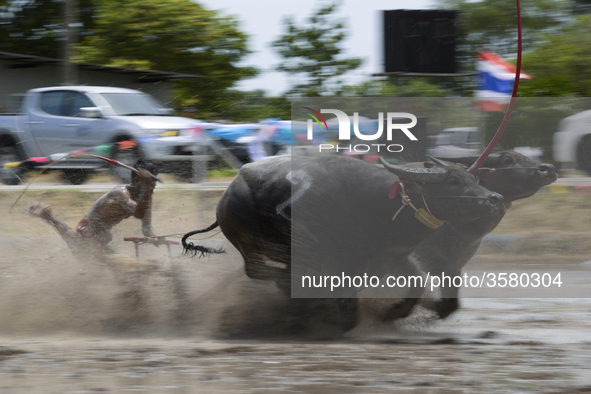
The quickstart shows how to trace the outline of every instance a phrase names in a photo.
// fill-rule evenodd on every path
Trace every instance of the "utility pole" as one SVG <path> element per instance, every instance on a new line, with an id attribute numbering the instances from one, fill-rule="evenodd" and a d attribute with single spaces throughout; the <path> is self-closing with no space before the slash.
<path id="1" fill-rule="evenodd" d="M 64 22 L 65 38 L 62 49 L 63 53 L 62 57 L 63 61 L 62 65 L 62 85 L 78 85 L 78 70 L 76 65 L 71 62 L 71 60 L 75 54 L 74 46 L 77 42 L 78 34 L 77 12 L 78 8 L 78 0 L 64 0 L 63 18 Z"/>

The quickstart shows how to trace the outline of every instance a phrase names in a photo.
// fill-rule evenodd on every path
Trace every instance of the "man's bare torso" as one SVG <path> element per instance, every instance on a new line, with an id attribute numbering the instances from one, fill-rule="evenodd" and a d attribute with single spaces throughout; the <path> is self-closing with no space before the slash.
<path id="1" fill-rule="evenodd" d="M 108 249 L 107 245 L 112 239 L 111 230 L 115 225 L 132 216 L 142 220 L 142 232 L 145 237 L 157 238 L 156 234 L 151 224 L 151 213 L 152 195 L 155 184 L 155 180 L 151 178 L 151 173 L 144 169 L 138 169 L 138 177 L 129 185 L 122 185 L 116 186 L 97 200 L 78 224 L 74 230 L 54 215 L 49 205 L 44 207 L 37 203 L 30 207 L 29 212 L 33 215 L 43 219 L 55 227 L 75 253 L 95 253 L 102 252 Z"/>
<path id="2" fill-rule="evenodd" d="M 115 187 L 109 192 L 99 198 L 90 209 L 85 217 L 87 225 L 103 229 L 110 229 L 115 225 L 119 223 L 123 220 L 133 215 L 136 211 L 137 203 L 131 199 L 130 193 L 127 185 L 121 185 Z"/>

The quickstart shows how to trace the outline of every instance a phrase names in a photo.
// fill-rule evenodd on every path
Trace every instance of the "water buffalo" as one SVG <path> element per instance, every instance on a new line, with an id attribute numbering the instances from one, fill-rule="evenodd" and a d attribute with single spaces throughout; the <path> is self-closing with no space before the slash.
<path id="1" fill-rule="evenodd" d="M 453 220 L 447 221 L 418 245 L 408 258 L 423 271 L 440 276 L 444 272 L 446 276 L 452 277 L 461 275 L 461 270 L 475 254 L 479 247 L 484 236 L 496 228 L 504 216 L 504 212 L 499 214 L 480 218 L 472 221 L 463 221 Z M 537 192 L 540 188 L 553 182 L 557 179 L 557 175 L 552 164 L 540 164 L 518 153 L 511 151 L 503 151 L 490 155 L 476 174 L 480 185 L 503 195 L 506 208 L 510 207 L 513 201 L 531 196 Z M 424 306 L 436 312 L 441 319 L 448 316 L 459 308 L 458 287 L 450 287 L 442 287 L 440 300 L 428 300 L 423 302 Z M 448 160 L 468 166 L 475 162 L 476 156 Z"/>
<path id="2" fill-rule="evenodd" d="M 441 163 L 425 163 L 426 168 L 406 168 L 382 162 L 386 169 L 357 160 L 341 156 L 320 157 L 277 157 L 245 165 L 222 196 L 217 207 L 217 221 L 206 229 L 189 232 L 182 238 L 184 249 L 197 253 L 220 252 L 187 242 L 188 236 L 211 230 L 219 225 L 226 238 L 234 245 L 244 258 L 246 273 L 250 278 L 275 281 L 280 289 L 290 295 L 291 288 L 292 258 L 317 263 L 317 272 L 326 272 L 326 268 L 349 270 L 354 275 L 379 268 L 386 269 L 394 262 L 404 260 L 414 247 L 431 233 L 437 225 L 426 225 L 415 216 L 415 209 L 422 209 L 435 222 L 449 220 L 468 220 L 504 212 L 503 197 L 477 184 L 474 177 L 458 166 Z M 357 321 L 357 303 L 355 292 L 340 294 L 339 308 L 349 315 L 338 322 L 346 329 L 354 327 Z M 412 206 L 403 207 L 403 194 L 392 195 L 392 186 L 401 181 L 404 185 Z"/>

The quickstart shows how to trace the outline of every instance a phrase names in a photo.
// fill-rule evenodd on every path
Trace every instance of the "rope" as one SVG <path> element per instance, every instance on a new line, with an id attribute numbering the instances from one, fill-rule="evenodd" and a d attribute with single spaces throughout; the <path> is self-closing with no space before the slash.
<path id="1" fill-rule="evenodd" d="M 180 237 L 185 235 L 185 233 L 173 233 L 175 234 L 160 235 L 162 236 L 152 237 L 155 238 L 174 237 Z M 207 237 L 203 238 L 195 239 L 198 240 L 202 240 L 211 238 L 221 233 L 221 230 L 220 230 L 215 233 Z"/>
<path id="2" fill-rule="evenodd" d="M 400 183 L 401 188 L 401 192 L 400 193 L 402 201 L 402 205 L 394 215 L 390 221 L 394 221 L 403 208 L 411 204 L 411 199 L 406 195 L 405 190 L 404 184 Z"/>
<path id="3" fill-rule="evenodd" d="M 477 170 L 487 170 L 491 172 L 499 171 L 504 170 L 512 170 L 531 169 L 537 169 L 540 167 L 515 167 L 499 168 L 495 168 L 481 167 Z"/>
<path id="4" fill-rule="evenodd" d="M 36 178 L 42 174 L 54 165 L 62 161 L 70 158 L 81 157 L 91 157 L 103 160 L 113 165 L 122 167 L 130 170 L 135 173 L 139 175 L 139 171 L 136 169 L 127 165 L 116 160 L 93 154 L 81 153 L 71 153 L 49 164 L 44 167 L 35 175 L 31 179 L 23 190 L 19 195 L 16 200 L 10 208 L 9 213 L 11 212 L 14 207 L 20 199 L 28 189 Z M 151 178 L 157 181 L 162 182 L 160 178 L 150 173 Z"/>
<path id="5" fill-rule="evenodd" d="M 434 217 L 430 211 L 430 210 L 426 202 L 424 195 L 421 192 L 421 196 L 423 200 L 425 206 L 429 214 Z"/>
<path id="6" fill-rule="evenodd" d="M 410 197 L 406 194 L 404 184 L 400 182 L 401 189 L 400 193 L 402 205 L 394 215 L 390 221 L 394 221 L 402 210 L 407 206 L 409 206 L 413 208 L 415 212 L 415 217 L 425 225 L 430 228 L 434 229 L 440 227 L 444 222 L 435 217 L 431 212 L 426 201 L 424 194 L 420 193 L 424 203 L 426 210 L 422 208 L 417 209 L 412 203 Z M 471 196 L 428 196 L 432 198 L 456 198 L 460 199 L 464 198 L 471 199 L 489 199 L 489 197 Z"/>
<path id="7" fill-rule="evenodd" d="M 421 193 L 422 198 L 424 203 L 427 210 L 421 209 L 423 208 L 418 209 L 413 205 L 411 199 L 406 193 L 404 184 L 400 182 L 401 190 L 400 194 L 401 196 L 402 205 L 394 215 L 390 221 L 394 221 L 400 212 L 407 206 L 409 206 L 413 208 L 415 212 L 415 217 L 425 225 L 430 228 L 434 229 L 442 225 L 444 221 L 441 221 L 434 217 L 431 213 L 426 202 L 424 195 Z"/>
<path id="8" fill-rule="evenodd" d="M 481 199 L 489 199 L 489 197 L 470 196 L 430 196 L 428 197 L 435 198 L 464 198 Z"/>
<path id="9" fill-rule="evenodd" d="M 23 190 L 19 195 L 16 200 L 11 207 L 9 211 L 9 213 L 11 212 L 14 207 L 31 185 L 35 179 L 45 172 L 46 170 L 50 168 L 54 165 L 68 158 L 72 157 L 71 155 L 67 155 L 49 164 L 44 167 L 36 174 L 35 174 L 27 184 Z"/>

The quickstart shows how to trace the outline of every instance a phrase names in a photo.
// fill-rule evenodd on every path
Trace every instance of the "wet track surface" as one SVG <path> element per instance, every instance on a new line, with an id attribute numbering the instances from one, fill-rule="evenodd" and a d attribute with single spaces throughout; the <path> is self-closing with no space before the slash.
<path id="1" fill-rule="evenodd" d="M 508 300 L 515 318 L 494 322 L 494 313 L 468 307 L 449 323 L 426 330 L 406 329 L 378 335 L 368 332 L 333 341 L 214 340 L 200 337 L 127 339 L 121 338 L 75 338 L 24 340 L 12 340 L 0 349 L 0 392 L 46 393 L 117 392 L 181 393 L 202 392 L 236 393 L 283 392 L 355 393 L 414 392 L 587 392 L 591 387 L 589 364 L 591 356 L 591 343 L 580 336 L 588 336 L 588 326 L 584 333 L 572 327 L 566 330 L 564 317 L 578 318 L 575 307 L 566 313 L 549 311 L 563 308 L 565 303 L 526 303 Z M 533 308 L 544 315 L 544 319 L 536 319 L 524 310 Z M 466 332 L 494 328 L 476 335 Z M 504 307 L 491 305 L 500 315 Z M 507 332 L 498 326 L 513 326 Z M 455 326 L 468 328 L 453 332 Z M 531 326 L 537 327 L 537 333 L 531 333 Z"/>
<path id="2" fill-rule="evenodd" d="M 34 200 L 32 192 L 2 224 L 17 229 L 24 223 L 34 228 L 23 234 L 0 237 L 0 393 L 44 394 L 49 393 L 327 393 L 580 393 L 591 392 L 591 298 L 463 298 L 461 309 L 443 322 L 419 306 L 410 317 L 390 324 L 379 323 L 363 300 L 361 325 L 343 336 L 319 322 L 300 302 L 283 296 L 273 284 L 250 280 L 244 275 L 240 256 L 219 233 L 201 242 L 207 245 L 226 248 L 227 254 L 199 259 L 183 254 L 179 246 L 172 247 L 172 260 L 164 247 L 140 246 L 140 260 L 134 260 L 134 246 L 121 240 L 137 230 L 138 222 L 117 226 L 113 244 L 118 254 L 104 261 L 74 258 L 60 238 L 26 215 L 26 205 Z M 189 216 L 184 205 L 180 214 L 170 214 L 170 224 L 161 219 L 157 225 L 169 233 L 210 225 L 216 200 L 205 201 L 201 212 Z M 169 208 L 162 202 L 155 213 Z M 86 202 L 78 210 L 88 209 Z"/>
<path id="3" fill-rule="evenodd" d="M 202 392 L 237 393 L 286 392 L 348 393 L 419 392 L 587 392 L 591 384 L 588 369 L 590 345 L 571 346 L 551 344 L 532 340 L 504 338 L 426 339 L 404 337 L 397 339 L 355 339 L 330 342 L 213 342 L 191 338 L 180 339 L 126 340 L 89 339 L 14 343 L 1 351 L 2 357 L 0 392 L 46 393 L 115 392 L 181 393 Z"/>
<path id="4" fill-rule="evenodd" d="M 5 241 L 6 250 L 19 250 L 32 265 L 27 269 L 3 266 L 0 335 L 0 393 L 87 393 L 102 392 L 191 393 L 195 392 L 230 393 L 293 392 L 344 393 L 424 392 L 500 392 L 575 393 L 591 391 L 591 302 L 587 299 L 463 299 L 462 310 L 441 322 L 420 308 L 410 317 L 389 325 L 378 323 L 367 313 L 358 327 L 344 336 L 332 335 L 330 330 L 314 321 L 292 300 L 282 296 L 273 285 L 245 279 L 235 250 L 217 259 L 192 259 L 175 248 L 174 259 L 165 262 L 163 249 L 138 262 L 125 257 L 103 264 L 63 258 L 64 247 L 53 238 L 37 239 L 38 248 L 50 251 L 36 260 L 28 242 Z M 226 242 L 218 237 L 208 240 L 213 246 Z"/>

